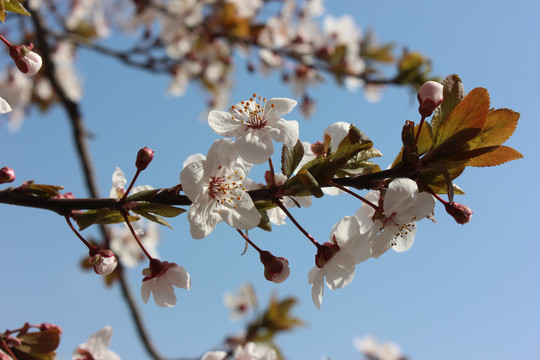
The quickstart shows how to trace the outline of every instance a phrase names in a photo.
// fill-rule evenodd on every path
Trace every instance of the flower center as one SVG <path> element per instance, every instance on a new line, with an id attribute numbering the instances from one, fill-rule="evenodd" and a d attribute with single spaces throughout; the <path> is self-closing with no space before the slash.
<path id="1" fill-rule="evenodd" d="M 209 196 L 219 204 L 231 204 L 236 208 L 235 202 L 242 200 L 241 191 L 247 190 L 243 186 L 244 176 L 239 176 L 237 171 L 234 171 L 234 174 L 229 176 L 212 176 L 208 188 Z M 221 170 L 222 166 L 218 166 L 218 170 Z"/>
<path id="2" fill-rule="evenodd" d="M 241 101 L 240 106 L 233 105 L 231 109 L 241 122 L 246 125 L 246 131 L 252 129 L 260 129 L 266 126 L 267 120 L 270 114 L 274 108 L 276 104 L 271 104 L 271 110 L 266 113 L 265 112 L 266 103 L 267 99 L 260 96 L 257 99 L 257 94 L 253 94 L 253 97 L 246 101 Z M 236 119 L 234 114 L 231 118 Z"/>
<path id="3" fill-rule="evenodd" d="M 390 231 L 394 233 L 393 239 L 391 245 L 392 246 L 396 246 L 398 238 L 402 238 L 406 235 L 413 231 L 416 227 L 416 217 L 413 217 L 409 223 L 403 224 L 398 223 L 394 218 L 396 214 L 395 212 L 388 217 L 383 221 L 383 224 L 379 231 L 381 231 L 386 228 L 386 231 Z"/>

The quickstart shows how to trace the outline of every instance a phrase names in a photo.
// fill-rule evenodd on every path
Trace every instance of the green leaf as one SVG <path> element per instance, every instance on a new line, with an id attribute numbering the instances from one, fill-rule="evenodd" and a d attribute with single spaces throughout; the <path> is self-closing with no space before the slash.
<path id="1" fill-rule="evenodd" d="M 182 208 L 178 208 L 170 205 L 151 202 L 139 202 L 133 210 L 134 211 L 141 211 L 155 214 L 160 215 L 166 217 L 175 217 L 187 211 Z"/>
<path id="2" fill-rule="evenodd" d="M 77 216 L 75 219 L 81 231 L 90 226 L 94 224 L 112 224 L 125 222 L 125 219 L 119 211 L 114 211 L 107 208 L 103 208 L 98 210 L 89 210 Z M 131 221 L 136 221 L 141 218 L 129 215 L 128 218 Z"/>
<path id="3" fill-rule="evenodd" d="M 150 200 L 153 196 L 157 195 L 159 192 L 163 190 L 164 189 L 154 189 L 150 190 L 143 190 L 131 195 L 126 198 L 126 201 L 146 201 Z"/>
<path id="4" fill-rule="evenodd" d="M 168 227 L 172 229 L 172 228 L 166 220 L 161 217 L 144 211 L 140 209 L 133 209 L 133 213 L 134 212 L 148 219 L 149 220 Z"/>
<path id="5" fill-rule="evenodd" d="M 281 161 L 282 163 L 282 173 L 289 178 L 294 172 L 302 159 L 304 155 L 304 151 L 303 146 L 300 140 L 298 140 L 294 147 L 290 148 L 284 145 L 282 151 Z"/>
<path id="6" fill-rule="evenodd" d="M 324 194 L 321 189 L 319 184 L 316 179 L 312 176 L 310 172 L 306 170 L 301 170 L 298 174 L 300 180 L 309 193 L 316 197 L 317 198 L 324 196 Z"/>
<path id="7" fill-rule="evenodd" d="M 272 225 L 269 219 L 268 215 L 266 211 L 259 211 L 260 217 L 260 221 L 258 225 L 257 226 L 263 230 L 268 231 L 268 232 L 272 231 Z"/>
<path id="8" fill-rule="evenodd" d="M 23 15 L 30 16 L 30 14 L 24 7 L 19 0 L 0 0 L 3 4 L 5 11 L 7 11 Z"/>
<path id="9" fill-rule="evenodd" d="M 60 190 L 64 189 L 64 186 L 49 185 L 39 184 L 35 184 L 32 182 L 28 182 L 25 184 L 21 185 L 18 189 L 25 194 L 29 194 L 34 195 L 40 197 L 52 198 L 58 195 Z"/>

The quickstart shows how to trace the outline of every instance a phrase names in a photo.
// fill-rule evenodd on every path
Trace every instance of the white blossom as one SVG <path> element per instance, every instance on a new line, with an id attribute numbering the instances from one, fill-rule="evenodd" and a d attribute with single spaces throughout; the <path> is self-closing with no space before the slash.
<path id="1" fill-rule="evenodd" d="M 226 292 L 223 297 L 223 301 L 225 305 L 230 311 L 230 316 L 231 320 L 235 321 L 249 313 L 251 309 L 257 305 L 257 299 L 252 285 L 247 283 L 239 288 L 237 292 L 234 293 L 230 292 Z"/>
<path id="2" fill-rule="evenodd" d="M 238 345 L 234 351 L 234 360 L 276 360 L 277 356 L 276 352 L 270 347 L 260 343 L 249 342 L 244 346 Z"/>
<path id="3" fill-rule="evenodd" d="M 174 290 L 174 286 L 188 290 L 190 289 L 191 283 L 190 275 L 184 268 L 174 263 L 162 262 L 156 259 L 151 259 L 150 268 L 143 269 L 143 275 L 146 275 L 141 286 L 141 295 L 144 302 L 147 303 L 149 298 L 151 292 L 155 302 L 159 307 L 171 307 L 175 305 L 177 300 Z"/>
<path id="4" fill-rule="evenodd" d="M 272 140 L 283 143 L 292 148 L 298 140 L 299 135 L 298 122 L 285 120 L 280 117 L 287 114 L 298 104 L 295 100 L 284 98 L 275 98 L 267 100 L 255 95 L 251 98 L 232 106 L 230 112 L 220 111 L 215 110 L 210 112 L 208 119 L 210 127 L 218 134 L 228 137 L 236 137 L 236 145 L 239 155 L 247 162 L 254 164 L 260 164 L 268 160 L 274 152 Z"/>
<path id="5" fill-rule="evenodd" d="M 74 351 L 72 360 L 85 360 L 89 359 L 100 360 L 120 360 L 121 358 L 114 352 L 108 349 L 112 335 L 112 327 L 107 326 L 89 337 L 86 343 L 82 344 Z"/>
<path id="6" fill-rule="evenodd" d="M 229 139 L 221 139 L 214 142 L 204 160 L 188 163 L 181 172 L 180 177 L 184 192 L 192 202 L 188 214 L 192 238 L 201 239 L 210 234 L 218 223 L 223 220 L 229 225 L 237 229 L 248 230 L 257 226 L 260 220 L 260 216 L 244 186 L 247 170 L 244 162 L 239 158 L 238 153 L 233 141 Z"/>

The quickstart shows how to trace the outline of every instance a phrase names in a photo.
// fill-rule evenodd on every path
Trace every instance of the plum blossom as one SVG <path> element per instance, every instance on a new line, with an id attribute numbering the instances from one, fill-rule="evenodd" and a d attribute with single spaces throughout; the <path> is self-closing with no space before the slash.
<path id="1" fill-rule="evenodd" d="M 127 181 L 122 170 L 117 166 L 113 173 L 112 178 L 112 186 L 109 197 L 112 198 L 122 198 L 125 192 L 125 186 L 127 183 Z M 142 185 L 133 188 L 130 193 L 132 195 L 138 192 L 145 190 L 152 190 L 153 188 L 148 185 Z"/>
<path id="2" fill-rule="evenodd" d="M 190 276 L 184 268 L 174 263 L 162 262 L 157 259 L 150 260 L 150 267 L 143 270 L 144 277 L 141 289 L 141 295 L 144 302 L 147 303 L 149 299 L 150 293 L 152 293 L 156 304 L 161 307 L 171 307 L 175 305 L 177 300 L 174 290 L 174 286 L 190 290 L 191 282 Z"/>
<path id="3" fill-rule="evenodd" d="M 118 257 L 122 264 L 127 267 L 134 267 L 142 261 L 145 257 L 140 247 L 133 237 L 128 227 L 125 224 L 121 227 L 112 228 L 111 235 L 110 247 Z M 159 236 L 158 225 L 153 222 L 148 222 L 144 231 L 137 221 L 131 224 L 138 235 L 141 242 L 148 253 L 155 258 L 159 257 L 158 253 L 156 248 L 159 242 Z"/>
<path id="4" fill-rule="evenodd" d="M 228 138 L 214 141 L 205 159 L 188 163 L 181 172 L 180 177 L 184 192 L 192 202 L 188 214 L 188 218 L 192 237 L 196 239 L 202 239 L 211 233 L 219 222 L 223 220 L 229 225 L 237 229 L 246 230 L 252 229 L 259 224 L 260 216 L 244 185 L 247 172 L 245 163 L 239 158 L 238 153 L 233 141 Z"/>
<path id="5" fill-rule="evenodd" d="M 100 275 L 109 275 L 114 271 L 118 264 L 118 260 L 112 250 L 102 250 L 96 247 L 92 247 L 90 250 L 90 256 L 89 263 L 93 265 L 95 272 Z"/>
<path id="6" fill-rule="evenodd" d="M 100 360 L 120 360 L 121 358 L 114 352 L 108 349 L 112 335 L 112 326 L 107 326 L 89 337 L 86 343 L 80 345 L 73 353 L 72 360 L 85 360 L 89 359 Z"/>
<path id="7" fill-rule="evenodd" d="M 230 318 L 234 321 L 246 315 L 251 309 L 257 305 L 257 299 L 252 284 L 246 283 L 240 287 L 236 293 L 228 292 L 224 294 L 223 301 L 225 305 L 230 311 Z"/>
<path id="8" fill-rule="evenodd" d="M 416 222 L 426 217 L 432 213 L 435 205 L 435 200 L 433 196 L 425 192 L 419 192 L 417 184 L 413 180 L 406 178 L 397 178 L 391 181 L 382 201 L 382 212 L 377 212 L 372 208 L 365 205 L 360 208 L 356 214 L 360 221 L 368 227 L 373 226 L 378 233 L 373 240 L 373 257 L 377 258 L 392 247 L 396 252 L 403 252 L 408 250 L 412 247 L 416 231 Z M 370 200 L 379 198 L 378 192 L 371 192 L 365 198 Z M 371 218 L 373 222 L 372 225 L 367 219 Z"/>
<path id="9" fill-rule="evenodd" d="M 234 360 L 277 360 L 277 355 L 274 349 L 270 348 L 270 347 L 260 343 L 249 342 L 244 346 L 238 345 L 234 351 Z"/>
<path id="10" fill-rule="evenodd" d="M 353 216 L 346 216 L 334 226 L 331 233 L 331 243 L 324 243 L 326 254 L 322 254 L 319 250 L 316 257 L 316 266 L 308 273 L 308 281 L 312 286 L 312 299 L 317 309 L 321 306 L 324 288 L 324 282 L 332 290 L 338 289 L 348 285 L 354 279 L 355 265 L 370 258 L 371 257 L 372 233 L 368 231 L 362 234 L 360 224 L 357 218 Z"/>
<path id="11" fill-rule="evenodd" d="M 362 338 L 357 338 L 353 340 L 355 348 L 365 354 L 369 359 L 380 360 L 398 360 L 403 359 L 403 355 L 401 349 L 397 344 L 390 342 L 384 342 L 380 343 L 372 336 L 369 335 Z"/>
<path id="12" fill-rule="evenodd" d="M 230 112 L 212 110 L 209 115 L 208 121 L 211 128 L 220 135 L 228 137 L 236 137 L 236 145 L 239 155 L 247 162 L 254 164 L 260 164 L 268 160 L 274 152 L 272 139 L 292 148 L 298 140 L 299 135 L 298 122 L 285 120 L 280 117 L 290 113 L 297 103 L 294 99 L 282 98 L 273 98 L 268 100 L 253 94 L 253 97 L 246 101 L 241 102 L 231 107 Z"/>

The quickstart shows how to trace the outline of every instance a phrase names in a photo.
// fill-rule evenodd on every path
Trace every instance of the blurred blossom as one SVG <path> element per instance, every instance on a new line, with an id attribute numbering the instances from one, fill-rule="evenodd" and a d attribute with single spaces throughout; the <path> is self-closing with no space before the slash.
<path id="1" fill-rule="evenodd" d="M 239 288 L 236 293 L 228 292 L 224 293 L 223 301 L 225 305 L 230 311 L 230 316 L 231 320 L 235 321 L 242 317 L 246 316 L 251 310 L 253 308 L 257 306 L 257 300 L 255 292 L 252 285 L 248 283 L 246 283 Z"/>
<path id="2" fill-rule="evenodd" d="M 112 335 L 112 327 L 106 325 L 103 329 L 89 337 L 86 343 L 82 344 L 74 351 L 72 360 L 86 360 L 90 359 L 99 360 L 120 360 L 121 358 L 114 352 L 108 349 Z"/>
<path id="3" fill-rule="evenodd" d="M 273 349 L 266 345 L 259 343 L 250 342 L 243 346 L 240 345 L 235 348 L 234 353 L 234 360 L 277 360 L 277 354 Z"/>
<path id="4" fill-rule="evenodd" d="M 145 259 L 145 255 L 131 233 L 128 227 L 125 224 L 119 227 L 115 227 L 111 229 L 112 234 L 111 236 L 110 247 L 118 257 L 122 264 L 127 267 L 135 267 L 142 261 Z M 159 257 L 157 250 L 157 246 L 160 240 L 159 233 L 159 229 L 156 223 L 148 221 L 144 232 L 139 223 L 141 222 L 133 222 L 132 225 L 138 235 L 141 242 L 150 255 L 155 258 Z"/>
<path id="5" fill-rule="evenodd" d="M 390 342 L 384 342 L 380 343 L 372 336 L 369 335 L 362 338 L 356 338 L 352 341 L 356 349 L 366 355 L 369 359 L 376 360 L 400 360 L 405 359 L 402 353 L 400 348 L 397 344 Z"/>

